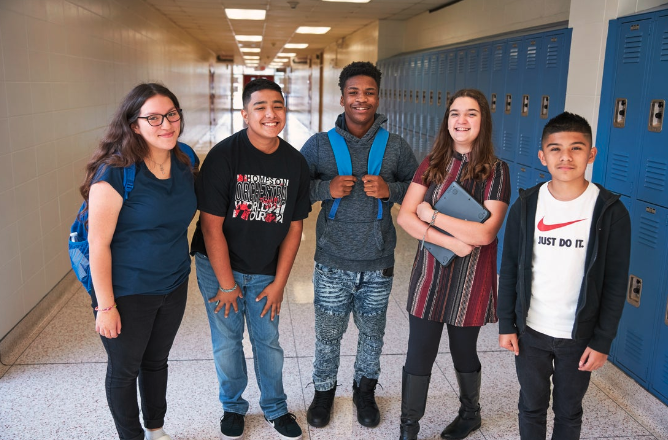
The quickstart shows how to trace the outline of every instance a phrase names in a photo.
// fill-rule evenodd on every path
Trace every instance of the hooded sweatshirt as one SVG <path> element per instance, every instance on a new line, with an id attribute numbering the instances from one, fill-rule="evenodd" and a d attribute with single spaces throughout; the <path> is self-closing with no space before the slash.
<path id="1" fill-rule="evenodd" d="M 408 143 L 398 135 L 390 133 L 379 174 L 389 186 L 389 197 L 383 204 L 382 219 L 377 220 L 378 208 L 378 199 L 366 195 L 362 179 L 368 172 L 368 157 L 374 139 L 381 125 L 388 120 L 384 115 L 376 114 L 374 124 L 362 138 L 357 138 L 346 130 L 344 113 L 337 117 L 335 129 L 345 139 L 351 158 L 353 174 L 357 179 L 351 193 L 342 198 L 334 219 L 327 218 L 333 202 L 329 187 L 331 180 L 339 174 L 333 151 L 326 131 L 315 134 L 307 141 L 301 150 L 309 165 L 310 177 L 310 203 L 322 202 L 316 228 L 316 244 L 315 261 L 326 266 L 338 269 L 357 272 L 380 270 L 394 266 L 394 251 L 396 244 L 396 233 L 390 212 L 394 203 L 401 203 L 418 165 L 417 161 Z"/>

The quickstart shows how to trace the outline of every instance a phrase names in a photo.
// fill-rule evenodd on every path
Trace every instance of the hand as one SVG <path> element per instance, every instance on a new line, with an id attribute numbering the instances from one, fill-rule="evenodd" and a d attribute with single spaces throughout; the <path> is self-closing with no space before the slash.
<path id="1" fill-rule="evenodd" d="M 223 307 L 225 308 L 224 317 L 227 318 L 230 312 L 232 307 L 237 314 L 238 310 L 237 298 L 243 298 L 243 295 L 239 286 L 237 286 L 234 291 L 230 292 L 224 292 L 219 289 L 216 296 L 208 300 L 209 303 L 217 302 L 218 303 L 215 309 L 214 308 L 214 313 L 218 313 Z"/>
<path id="2" fill-rule="evenodd" d="M 270 317 L 273 322 L 274 317 L 280 314 L 281 305 L 283 297 L 284 288 L 278 286 L 271 282 L 260 294 L 256 299 L 256 303 L 260 301 L 266 297 L 267 299 L 266 303 L 260 315 L 262 319 L 270 309 L 271 311 L 271 315 Z"/>
<path id="3" fill-rule="evenodd" d="M 598 369 L 604 365 L 607 359 L 608 355 L 598 352 L 594 350 L 589 347 L 587 347 L 584 352 L 580 359 L 578 370 L 581 371 L 594 371 Z"/>
<path id="4" fill-rule="evenodd" d="M 515 356 L 519 355 L 518 337 L 516 333 L 510 334 L 499 334 L 499 346 L 508 350 L 514 352 Z"/>
<path id="5" fill-rule="evenodd" d="M 457 239 L 458 243 L 456 244 L 458 244 L 455 249 L 450 249 L 459 257 L 465 257 L 471 253 L 474 250 L 475 246 L 470 245 L 461 241 Z"/>
<path id="6" fill-rule="evenodd" d="M 426 223 L 430 223 L 432 217 L 434 213 L 434 208 L 427 202 L 421 202 L 417 207 L 416 213 L 419 219 Z"/>
<path id="7" fill-rule="evenodd" d="M 330 194 L 334 199 L 341 198 L 350 194 L 355 183 L 357 179 L 355 176 L 342 176 L 340 175 L 333 178 L 330 182 Z"/>
<path id="8" fill-rule="evenodd" d="M 385 199 L 389 198 L 389 187 L 382 177 L 375 175 L 366 175 L 362 177 L 364 184 L 364 190 L 367 196 L 376 198 L 381 199 Z"/>
<path id="9" fill-rule="evenodd" d="M 110 339 L 118 337 L 121 332 L 121 319 L 117 308 L 116 307 L 104 312 L 97 312 L 95 329 L 100 335 Z"/>

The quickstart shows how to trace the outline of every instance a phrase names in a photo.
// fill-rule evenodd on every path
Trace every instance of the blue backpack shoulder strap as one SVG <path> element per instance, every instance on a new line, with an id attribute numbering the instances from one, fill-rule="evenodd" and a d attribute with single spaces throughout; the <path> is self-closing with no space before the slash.
<path id="1" fill-rule="evenodd" d="M 132 190 L 134 186 L 135 177 L 136 173 L 136 166 L 134 163 L 124 168 L 123 182 L 124 188 L 124 200 L 126 200 L 129 194 Z"/>
<path id="2" fill-rule="evenodd" d="M 352 175 L 352 166 L 350 154 L 344 138 L 334 128 L 328 131 L 328 136 L 335 158 L 339 175 Z M 381 168 L 385 150 L 389 137 L 389 132 L 385 129 L 381 127 L 378 131 L 373 141 L 368 160 L 368 174 L 378 175 Z M 328 216 L 329 219 L 334 219 L 340 203 L 341 199 L 337 198 L 333 203 Z M 380 220 L 383 214 L 382 201 L 378 198 L 378 210 L 377 219 Z"/>
<path id="3" fill-rule="evenodd" d="M 177 142 L 177 146 L 179 147 L 181 151 L 189 157 L 191 164 L 191 168 L 195 168 L 200 165 L 199 164 L 199 159 L 192 148 L 188 145 L 182 142 Z"/>

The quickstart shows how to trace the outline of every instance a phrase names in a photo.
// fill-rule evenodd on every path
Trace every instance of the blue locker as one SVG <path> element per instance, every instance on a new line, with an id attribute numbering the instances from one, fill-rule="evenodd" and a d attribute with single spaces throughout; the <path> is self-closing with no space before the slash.
<path id="1" fill-rule="evenodd" d="M 437 110 L 439 86 L 438 82 L 439 78 L 440 62 L 440 55 L 437 51 L 430 55 L 429 80 L 429 85 L 427 113 L 428 117 L 427 138 L 425 153 L 428 154 L 431 149 L 438 125 Z"/>
<path id="2" fill-rule="evenodd" d="M 467 48 L 459 48 L 456 52 L 456 72 L 455 85 L 453 93 L 461 89 L 466 87 L 467 53 Z"/>
<path id="3" fill-rule="evenodd" d="M 549 182 L 551 179 L 551 174 L 547 171 L 540 169 L 533 169 L 532 172 L 532 185 L 535 185 L 542 182 Z"/>
<path id="4" fill-rule="evenodd" d="M 422 55 L 417 55 L 412 62 L 414 66 L 412 74 L 412 118 L 411 129 L 419 135 L 420 126 L 419 128 L 420 118 L 420 93 L 422 86 L 422 75 L 423 71 L 422 66 Z M 414 146 L 419 150 L 419 143 Z"/>
<path id="5" fill-rule="evenodd" d="M 478 79 L 479 61 L 480 63 L 479 54 L 479 48 L 476 46 L 468 48 L 467 54 L 466 67 L 466 72 L 465 87 L 477 89 L 478 87 Z"/>
<path id="6" fill-rule="evenodd" d="M 542 83 L 542 67 L 539 63 L 539 53 L 543 51 L 543 37 L 533 35 L 524 38 L 521 47 L 522 53 L 521 62 L 522 78 L 521 95 L 518 95 L 520 108 L 517 148 L 515 158 L 517 163 L 529 166 L 533 165 L 534 159 L 537 155 L 539 143 L 539 135 L 537 135 Z"/>
<path id="7" fill-rule="evenodd" d="M 518 198 L 518 190 L 516 186 L 516 164 L 510 161 L 505 161 L 509 167 L 511 190 L 511 196 L 508 210 Z M 500 272 L 501 265 L 505 232 L 507 218 L 507 214 L 503 222 L 501 227 L 497 235 L 497 273 Z"/>
<path id="8" fill-rule="evenodd" d="M 648 57 L 649 66 L 648 89 L 643 99 L 640 111 L 642 119 L 640 126 L 643 134 L 640 143 L 642 150 L 640 172 L 637 188 L 637 198 L 644 201 L 668 207 L 668 123 L 664 128 L 665 110 L 668 100 L 668 15 L 664 15 L 657 18 L 652 31 L 652 39 L 651 50 Z"/>
<path id="9" fill-rule="evenodd" d="M 489 44 L 480 46 L 478 53 L 479 61 L 478 60 L 477 83 L 476 88 L 485 94 L 486 97 L 489 103 L 491 99 L 490 92 L 491 88 L 492 48 L 492 44 Z"/>
<path id="10" fill-rule="evenodd" d="M 524 59 L 521 49 L 522 42 L 519 38 L 507 41 L 506 64 L 506 79 L 501 102 L 503 114 L 503 121 L 500 157 L 508 160 L 515 161 L 518 140 L 519 122 L 521 106 L 521 99 L 520 92 L 522 84 L 522 80 L 521 59 Z"/>
<path id="11" fill-rule="evenodd" d="M 410 76 L 411 72 L 410 68 L 411 64 L 411 61 L 409 57 L 405 57 L 402 66 L 402 74 L 401 78 L 402 84 L 401 118 L 401 133 L 403 138 L 413 147 L 413 143 L 409 139 L 410 114 L 410 109 L 409 90 L 411 86 Z M 410 97 L 412 98 L 412 92 Z"/>
<path id="12" fill-rule="evenodd" d="M 506 81 L 506 47 L 504 43 L 493 44 L 492 61 L 492 73 L 491 82 L 489 103 L 492 113 L 492 141 L 497 156 L 501 157 L 501 147 L 503 143 L 503 92 Z"/>
<path id="13" fill-rule="evenodd" d="M 420 55 L 418 58 L 418 63 L 416 73 L 416 79 L 415 106 L 416 112 L 414 133 L 415 133 L 418 154 L 417 157 L 422 157 L 426 141 L 426 117 L 425 113 L 426 93 L 429 78 L 428 74 L 429 64 L 429 57 L 426 55 Z"/>
<path id="14" fill-rule="evenodd" d="M 438 53 L 438 75 L 436 91 L 436 100 L 434 108 L 433 107 L 435 124 L 433 131 L 433 137 L 436 138 L 439 132 L 441 124 L 443 120 L 447 103 L 447 88 L 448 66 L 448 52 L 443 51 Z"/>
<path id="15" fill-rule="evenodd" d="M 616 339 L 615 362 L 625 371 L 646 387 L 648 386 L 649 370 L 653 356 L 656 313 L 659 303 L 659 296 L 665 271 L 668 240 L 668 209 L 638 201 L 633 202 L 631 261 L 627 299 Z"/>
<path id="16" fill-rule="evenodd" d="M 668 288 L 665 279 L 660 294 L 661 300 L 658 305 L 658 312 L 657 336 L 654 350 L 655 352 L 655 358 L 652 370 L 650 389 L 661 400 L 668 405 Z"/>
<path id="17" fill-rule="evenodd" d="M 642 106 L 641 98 L 646 76 L 651 27 L 651 19 L 630 19 L 620 20 L 615 69 L 615 83 L 613 87 L 612 98 L 613 108 L 601 109 L 612 120 L 608 148 L 606 187 L 613 191 L 633 197 L 635 192 L 634 182 L 638 182 L 638 170 L 640 159 L 640 135 L 648 110 Z"/>
<path id="18" fill-rule="evenodd" d="M 448 106 L 451 96 L 458 90 L 456 86 L 457 68 L 457 50 L 453 50 L 447 53 L 446 85 L 445 104 L 445 109 Z"/>

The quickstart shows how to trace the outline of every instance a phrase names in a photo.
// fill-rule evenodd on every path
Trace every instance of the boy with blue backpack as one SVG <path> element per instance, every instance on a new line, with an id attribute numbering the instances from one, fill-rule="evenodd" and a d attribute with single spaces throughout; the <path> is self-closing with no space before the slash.
<path id="1" fill-rule="evenodd" d="M 389 296 L 392 286 L 396 234 L 391 215 L 393 203 L 401 203 L 418 164 L 410 147 L 405 140 L 381 127 L 388 119 L 378 113 L 381 72 L 370 62 L 353 62 L 342 70 L 338 81 L 342 94 L 339 104 L 345 108 L 331 131 L 313 135 L 300 150 L 310 166 L 310 203 L 321 202 L 321 211 L 317 219 L 315 265 L 313 274 L 316 342 L 313 377 L 315 395 L 307 413 L 307 421 L 313 427 L 325 427 L 329 422 L 335 394 L 340 356 L 340 342 L 346 330 L 351 310 L 359 333 L 353 388 L 353 400 L 357 408 L 357 419 L 362 426 L 375 427 L 381 420 L 374 393 L 380 372 L 380 362 Z"/>

